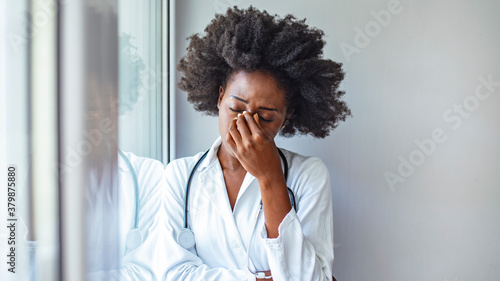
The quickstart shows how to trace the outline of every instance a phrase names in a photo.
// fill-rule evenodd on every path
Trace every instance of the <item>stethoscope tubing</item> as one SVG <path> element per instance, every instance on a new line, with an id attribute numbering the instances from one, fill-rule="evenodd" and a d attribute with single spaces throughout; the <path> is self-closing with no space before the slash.
<path id="1" fill-rule="evenodd" d="M 184 213 L 184 228 L 188 228 L 188 205 L 189 193 L 192 180 L 194 174 L 198 167 L 206 156 L 210 150 L 210 149 L 204 153 L 196 163 L 193 169 L 192 169 L 187 182 L 185 198 Z M 284 171 L 285 181 L 287 181 L 288 177 L 288 162 L 285 156 L 282 151 L 278 148 L 279 155 L 283 162 L 284 166 Z M 288 187 L 287 186 L 288 191 L 291 201 L 292 206 L 296 211 L 296 203 L 294 194 L 292 190 Z M 261 203 L 262 205 L 262 199 L 261 201 L 260 205 Z"/>
<path id="2" fill-rule="evenodd" d="M 143 243 L 144 239 L 142 232 L 138 227 L 139 202 L 139 185 L 137 175 L 130 161 L 126 155 L 120 150 L 117 150 L 119 154 L 125 162 L 132 176 L 134 184 L 135 206 L 134 223 L 134 227 L 127 233 L 126 240 L 126 253 L 136 248 Z"/>
<path id="3" fill-rule="evenodd" d="M 133 167 L 130 161 L 126 155 L 120 150 L 118 150 L 119 153 L 122 158 L 125 162 L 129 169 L 133 178 L 134 184 L 135 205 L 135 207 L 134 228 L 138 228 L 138 221 L 139 201 L 139 189 L 137 176 Z"/>

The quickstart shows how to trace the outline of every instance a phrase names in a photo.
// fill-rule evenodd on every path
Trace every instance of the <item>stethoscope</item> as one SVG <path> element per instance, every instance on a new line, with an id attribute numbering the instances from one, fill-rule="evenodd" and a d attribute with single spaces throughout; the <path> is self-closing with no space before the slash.
<path id="1" fill-rule="evenodd" d="M 143 233 L 139 230 L 138 225 L 139 200 L 139 188 L 137 176 L 133 167 L 130 161 L 122 151 L 118 150 L 119 154 L 125 162 L 131 172 L 134 183 L 135 205 L 134 227 L 127 233 L 126 242 L 126 246 L 127 252 L 132 250 L 138 247 L 143 241 Z"/>
<path id="2" fill-rule="evenodd" d="M 177 236 L 177 243 L 187 250 L 193 249 L 195 245 L 195 236 L 192 230 L 188 228 L 188 199 L 191 182 L 194 174 L 197 168 L 206 156 L 210 150 L 210 149 L 206 151 L 196 163 L 189 176 L 187 183 L 185 198 L 184 211 L 184 225 L 183 229 L 179 232 Z M 284 170 L 285 182 L 288 177 L 288 163 L 282 151 L 278 147 L 278 151 L 284 165 Z M 296 205 L 294 193 L 291 189 L 287 187 L 291 202 L 293 208 L 296 210 Z M 260 215 L 260 211 L 262 208 L 262 199 L 260 202 L 259 212 L 256 218 Z"/>

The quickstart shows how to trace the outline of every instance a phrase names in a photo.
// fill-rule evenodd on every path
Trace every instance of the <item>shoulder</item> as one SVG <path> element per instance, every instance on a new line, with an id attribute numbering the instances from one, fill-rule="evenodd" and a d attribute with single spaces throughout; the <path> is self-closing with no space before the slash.
<path id="1" fill-rule="evenodd" d="M 290 176 L 292 171 L 302 176 L 310 175 L 310 173 L 304 173 L 308 172 L 317 171 L 313 173 L 317 175 L 320 174 L 328 174 L 328 170 L 326 165 L 324 163 L 321 158 L 314 156 L 307 156 L 288 150 L 289 149 L 279 148 L 283 153 L 287 159 L 290 172 Z"/>
<path id="2" fill-rule="evenodd" d="M 169 162 L 165 168 L 165 169 L 164 173 L 166 177 L 182 177 L 180 178 L 186 177 L 186 180 L 197 161 L 198 161 L 203 154 L 205 152 L 200 152 L 192 156 L 178 158 Z"/>
<path id="3" fill-rule="evenodd" d="M 164 172 L 164 176 L 166 184 L 166 191 L 169 196 L 169 200 L 175 200 L 179 204 L 183 204 L 188 179 L 190 174 L 196 163 L 203 153 L 204 152 L 200 152 L 193 156 L 188 157 L 184 157 L 173 160 L 166 165 Z"/>
<path id="4" fill-rule="evenodd" d="M 164 168 L 163 164 L 159 161 L 155 159 L 144 157 L 138 156 L 131 152 L 122 152 L 127 158 L 138 175 L 148 176 L 162 174 Z"/>
<path id="5" fill-rule="evenodd" d="M 137 189 L 141 203 L 151 200 L 158 200 L 160 197 L 156 195 L 163 193 L 163 174 L 164 168 L 163 164 L 159 161 L 151 158 L 138 156 L 131 152 L 123 152 L 123 156 L 119 158 L 119 163 L 120 171 L 126 173 L 126 178 L 121 176 L 120 179 L 129 182 L 124 185 L 132 187 L 135 183 L 134 176 L 137 180 Z M 130 172 L 130 168 L 126 162 L 128 160 L 133 170 Z"/>
<path id="6" fill-rule="evenodd" d="M 322 193 L 330 190 L 330 174 L 327 167 L 321 158 L 313 156 L 307 156 L 285 149 L 280 148 L 287 159 L 289 170 L 289 175 L 287 180 L 287 184 L 300 198 L 303 195 L 311 193 Z"/>

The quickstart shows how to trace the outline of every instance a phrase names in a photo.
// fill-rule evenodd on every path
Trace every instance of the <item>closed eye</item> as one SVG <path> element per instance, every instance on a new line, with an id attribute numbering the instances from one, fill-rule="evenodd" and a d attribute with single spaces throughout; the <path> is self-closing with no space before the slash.
<path id="1" fill-rule="evenodd" d="M 229 108 L 230 110 L 237 113 L 241 113 L 244 111 L 242 110 L 236 110 L 230 107 Z"/>
<path id="2" fill-rule="evenodd" d="M 271 120 L 265 119 L 259 116 L 259 119 L 265 122 L 271 122 L 274 120 Z"/>
<path id="3" fill-rule="evenodd" d="M 259 115 L 258 115 L 260 120 L 264 121 L 265 122 L 271 122 L 274 120 L 271 120 L 263 118 Z M 230 107 L 229 108 L 230 110 L 236 113 L 241 113 L 244 111 L 242 110 L 236 110 Z"/>

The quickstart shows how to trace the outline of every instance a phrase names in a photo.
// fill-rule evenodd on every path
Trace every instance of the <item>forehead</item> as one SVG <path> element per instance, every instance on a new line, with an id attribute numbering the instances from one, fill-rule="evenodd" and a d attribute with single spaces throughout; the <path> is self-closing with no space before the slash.
<path id="1" fill-rule="evenodd" d="M 283 106 L 286 104 L 285 95 L 285 91 L 279 85 L 274 77 L 270 74 L 259 71 L 248 72 L 244 71 L 240 71 L 232 75 L 231 79 L 228 81 L 226 89 L 226 97 L 233 95 L 237 96 L 250 102 L 257 102 L 271 104 L 275 106 Z"/>

